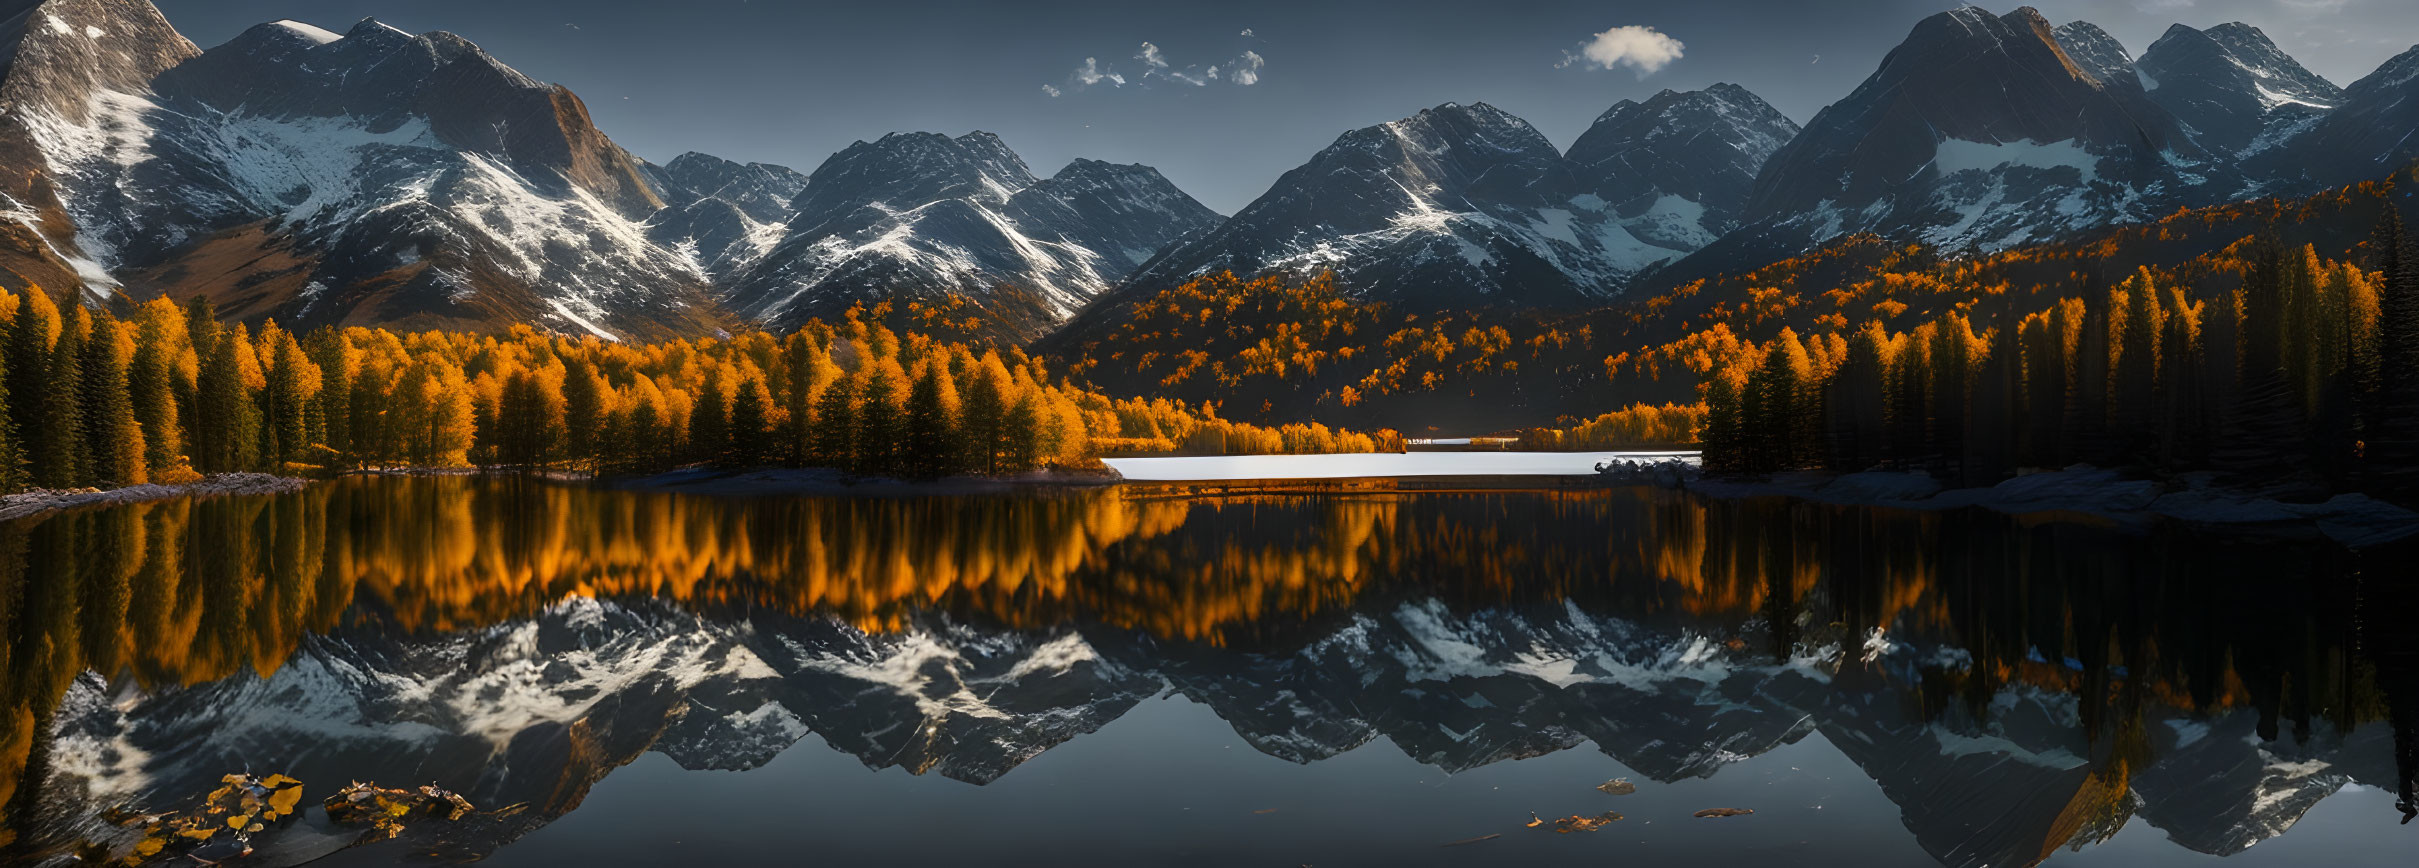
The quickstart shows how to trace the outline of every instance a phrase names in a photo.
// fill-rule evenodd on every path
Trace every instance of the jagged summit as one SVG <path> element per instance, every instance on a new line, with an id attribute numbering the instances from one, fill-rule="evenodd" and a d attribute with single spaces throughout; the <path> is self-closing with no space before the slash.
<path id="1" fill-rule="evenodd" d="M 1078 160 L 1052 179 L 1037 179 L 1020 156 L 994 133 L 976 131 L 953 137 L 936 133 L 894 133 L 845 148 L 815 169 L 794 201 L 777 241 L 731 279 L 727 300 L 742 315 L 759 322 L 790 326 L 814 316 L 828 317 L 858 302 L 955 296 L 973 301 L 1002 334 L 1032 338 L 1107 290 L 1171 240 L 1206 229 L 1218 217 L 1149 168 Z"/>
<path id="2" fill-rule="evenodd" d="M 2337 106 L 2343 91 L 2281 51 L 2257 28 L 2237 22 L 2200 30 L 2177 23 L 2146 51 L 2136 66 L 2139 78 L 2152 100 L 2174 114 L 2206 150 L 2222 153 L 2240 153 L 2259 141 L 2268 148 L 2278 143 L 2274 135 L 2262 136 L 2276 127 L 2298 123 Z"/>
<path id="3" fill-rule="evenodd" d="M 24 282 L 213 296 L 228 316 L 301 325 L 360 323 L 460 327 L 525 323 L 613 338 L 709 333 L 726 326 L 725 300 L 778 317 L 836 310 L 799 302 L 800 287 L 781 283 L 804 260 L 852 262 L 834 273 L 851 299 L 888 293 L 1004 295 L 1012 333 L 1026 337 L 1064 316 L 1170 241 L 1217 219 L 1148 168 L 1077 165 L 1065 180 L 1046 184 L 996 134 L 893 134 L 836 153 L 815 174 L 690 154 L 658 167 L 631 156 L 599 129 L 576 93 L 526 75 L 465 38 L 439 30 L 417 35 L 367 17 L 342 32 L 294 19 L 258 24 L 204 53 L 186 41 L 144 0 L 44 0 L 0 18 L 8 65 L 0 100 L 22 109 L 0 117 L 0 175 L 26 181 L 8 193 L 26 217 L 0 227 L 0 264 Z M 753 306 L 748 290 L 779 284 L 778 301 Z M 786 241 L 794 255 L 756 271 Z M 908 259 L 927 267 L 885 270 Z"/>
<path id="4" fill-rule="evenodd" d="M 1491 305 L 1578 305 L 1620 293 L 1637 271 L 1682 256 L 1721 229 L 1702 220 L 1709 190 L 1716 209 L 1738 207 L 1722 189 L 1745 181 L 1691 177 L 1697 164 L 1640 159 L 1640 168 L 1616 160 L 1616 152 L 1672 145 L 1672 139 L 1628 140 L 1629 133 L 1601 133 L 1567 157 L 1532 125 L 1490 104 L 1449 102 L 1404 118 L 1346 133 L 1215 230 L 1162 254 L 1126 283 L 1137 297 L 1212 271 L 1313 273 L 1332 270 L 1355 293 L 1416 307 L 1487 307 Z M 1670 122 L 1744 147 L 1736 162 L 1754 162 L 1764 140 L 1786 134 L 1766 118 L 1762 100 L 1735 88 L 1666 102 L 1696 106 L 1692 114 L 1675 108 Z M 1718 157 L 1704 172 L 1733 172 L 1726 157 Z M 1615 106 L 1608 118 L 1636 111 Z M 1624 127 L 1604 120 L 1598 131 Z M 1750 166 L 1736 177 L 1755 177 Z"/>
<path id="5" fill-rule="evenodd" d="M 2370 180 L 2405 167 L 2419 158 L 2419 136 L 2411 132 L 2419 127 L 2419 45 L 2383 63 L 2378 69 L 2343 89 L 2335 107 L 2286 130 L 2283 145 L 2257 154 L 2253 164 L 2265 167 L 2276 188 L 2287 190 Z"/>
<path id="6" fill-rule="evenodd" d="M 1663 90 L 1642 103 L 1625 100 L 1605 111 L 1567 153 L 1589 194 L 1607 202 L 1630 233 L 1661 246 L 1685 250 L 1700 248 L 1738 225 L 1757 175 L 1771 156 L 1800 131 L 1797 125 L 1744 87 L 1720 82 L 1700 91 Z"/>
<path id="7" fill-rule="evenodd" d="M 2097 25 L 2082 20 L 2059 25 L 2052 30 L 2054 40 L 2073 65 L 2106 87 L 2140 89 L 2140 84 L 2133 57 L 2123 44 Z"/>
<path id="8" fill-rule="evenodd" d="M 1924 18 L 1851 95 L 1825 109 L 1764 168 L 1748 208 L 1748 221 L 1767 224 L 1758 234 L 1789 239 L 1784 248 L 1859 230 L 1953 246 L 2001 247 L 2053 237 L 2074 229 L 2142 218 L 2159 210 L 2180 184 L 2170 167 L 2205 160 L 2174 118 L 2131 88 L 2106 84 L 2122 67 L 2122 51 L 2096 29 L 2068 28 L 2068 36 L 2087 48 L 2081 61 L 2070 55 L 2046 20 L 2028 6 L 2000 17 L 1967 7 Z"/>

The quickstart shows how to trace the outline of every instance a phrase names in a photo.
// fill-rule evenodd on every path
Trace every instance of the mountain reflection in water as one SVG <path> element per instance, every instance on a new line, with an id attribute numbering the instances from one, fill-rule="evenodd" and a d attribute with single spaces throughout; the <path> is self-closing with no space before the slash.
<path id="1" fill-rule="evenodd" d="M 1763 500 L 1711 501 L 1659 490 L 1193 497 L 1145 488 L 882 499 L 697 497 L 470 478 L 344 480 L 287 496 L 125 505 L 0 525 L 0 864 L 61 860 L 111 806 L 176 807 L 235 770 L 282 771 L 311 784 L 439 782 L 483 806 L 529 806 L 412 851 L 439 862 L 478 859 L 574 810 L 604 776 L 652 750 L 689 769 L 757 769 L 811 734 L 865 763 L 984 785 L 1170 691 L 1209 709 L 1257 752 L 1310 765 L 1381 739 L 1418 762 L 1453 773 L 1590 745 L 1652 782 L 1702 778 L 1818 733 L 1880 787 L 1918 847 L 1944 865 L 2029 865 L 2145 822 L 2188 851 L 2228 855 L 2280 834 L 2327 795 L 2354 783 L 2410 798 L 2419 677 L 2409 550 L 2354 553 L 2327 544 L 1978 512 L 1911 513 Z"/>

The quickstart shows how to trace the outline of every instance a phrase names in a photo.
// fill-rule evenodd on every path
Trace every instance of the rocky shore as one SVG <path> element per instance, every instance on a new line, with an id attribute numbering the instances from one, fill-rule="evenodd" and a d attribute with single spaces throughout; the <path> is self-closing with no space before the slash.
<path id="1" fill-rule="evenodd" d="M 38 489 L 0 497 L 0 521 L 31 517 L 55 511 L 85 506 L 133 503 L 182 497 L 203 497 L 286 493 L 299 490 L 309 484 L 309 480 L 258 473 L 230 473 L 210 476 L 191 484 L 173 485 L 146 484 L 113 489 L 84 489 L 66 490 Z"/>

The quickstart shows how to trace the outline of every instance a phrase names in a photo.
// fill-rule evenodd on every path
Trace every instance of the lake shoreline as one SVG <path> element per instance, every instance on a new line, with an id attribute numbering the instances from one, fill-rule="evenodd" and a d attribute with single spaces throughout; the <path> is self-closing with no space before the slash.
<path id="1" fill-rule="evenodd" d="M 2214 473 L 2195 473 L 2170 481 L 2133 477 L 2121 471 L 2080 465 L 2026 474 L 1983 488 L 1950 488 L 1922 471 L 1869 471 L 1857 473 L 1794 472 L 1758 477 L 1697 477 L 1682 485 L 1690 492 L 1723 499 L 1782 497 L 1817 504 L 1926 511 L 1979 508 L 2013 516 L 2070 513 L 2118 521 L 2173 521 L 2206 527 L 2295 529 L 2301 527 L 2351 548 L 2387 544 L 2419 534 L 2419 512 L 2356 493 L 2334 495 L 2318 503 L 2293 503 L 2218 484 Z"/>
<path id="2" fill-rule="evenodd" d="M 639 477 L 604 477 L 566 480 L 621 491 L 738 496 L 784 495 L 803 496 L 892 497 L 998 494 L 1035 489 L 1078 489 L 1111 486 L 1125 481 L 1113 471 L 1090 472 L 1045 470 L 998 476 L 960 476 L 929 480 L 908 480 L 885 477 L 860 476 L 829 468 L 764 468 L 742 469 L 692 468 Z"/>
<path id="3" fill-rule="evenodd" d="M 291 493 L 307 487 L 313 480 L 262 473 L 227 473 L 208 476 L 197 482 L 178 485 L 147 484 L 107 489 L 50 490 L 36 489 L 0 497 L 0 521 L 30 518 L 85 506 L 129 504 L 189 497 L 197 498 Z"/>

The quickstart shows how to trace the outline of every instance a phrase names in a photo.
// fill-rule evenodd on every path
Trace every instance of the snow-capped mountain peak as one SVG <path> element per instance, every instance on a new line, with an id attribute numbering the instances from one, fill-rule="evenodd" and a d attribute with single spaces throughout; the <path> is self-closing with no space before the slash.
<path id="1" fill-rule="evenodd" d="M 1738 224 L 1757 175 L 1771 156 L 1798 133 L 1798 126 L 1751 92 L 1734 84 L 1719 83 L 1698 92 L 1662 91 L 1642 103 L 1623 100 L 1604 113 L 1573 145 L 1568 155 L 1589 193 L 1607 202 L 1632 234 L 1662 246 L 1686 250 L 1698 249 Z"/>
<path id="2" fill-rule="evenodd" d="M 995 134 L 978 131 L 954 137 L 935 133 L 895 133 L 845 148 L 815 169 L 792 204 L 778 241 L 733 276 L 726 299 L 749 319 L 779 327 L 834 314 L 857 302 L 958 296 L 974 303 L 1001 333 L 1028 338 L 1065 319 L 1171 240 L 1206 229 L 1217 217 L 1149 168 L 1078 160 L 1052 179 L 1037 179 L 1023 160 Z"/>
<path id="3" fill-rule="evenodd" d="M 1743 185 L 1766 150 L 1795 130 L 1744 89 L 1732 88 L 1658 98 L 1671 114 L 1631 131 L 1623 121 L 1633 110 L 1616 106 L 1590 135 L 1600 136 L 1567 158 L 1529 123 L 1486 103 L 1447 103 L 1402 119 L 1345 133 L 1219 228 L 1167 251 L 1128 282 L 1133 293 L 1148 293 L 1205 273 L 1334 272 L 1349 291 L 1418 308 L 1461 308 L 1494 305 L 1567 305 L 1613 297 L 1641 270 L 1693 251 L 1723 227 L 1705 219 L 1705 205 L 1735 208 L 1738 195 L 1722 192 Z M 1693 125 L 1732 146 L 1713 160 L 1658 160 L 1645 152 L 1676 148 L 1681 126 Z M 1641 155 L 1633 166 L 1620 158 L 1633 150 Z"/>
<path id="4" fill-rule="evenodd" d="M 2337 106 L 2343 92 L 2281 51 L 2258 28 L 2237 22 L 2199 30 L 2177 23 L 2148 48 L 2135 67 L 2152 100 L 2173 113 L 2206 149 L 2223 153 L 2241 153 L 2276 125 L 2293 124 Z"/>
<path id="5" fill-rule="evenodd" d="M 1850 96 L 1826 108 L 1766 166 L 1747 210 L 1759 241 L 1787 237 L 1775 250 L 1790 253 L 1811 241 L 1864 230 L 1954 247 L 2002 248 L 2087 227 L 2144 219 L 2181 185 L 2172 168 L 2206 160 L 2173 117 L 2146 99 L 2138 88 L 2107 84 L 2124 68 L 2124 51 L 2097 28 L 2067 27 L 2064 35 L 2082 49 L 2077 60 L 2046 20 L 2028 6 L 2000 17 L 1969 6 L 1923 19 Z"/>

